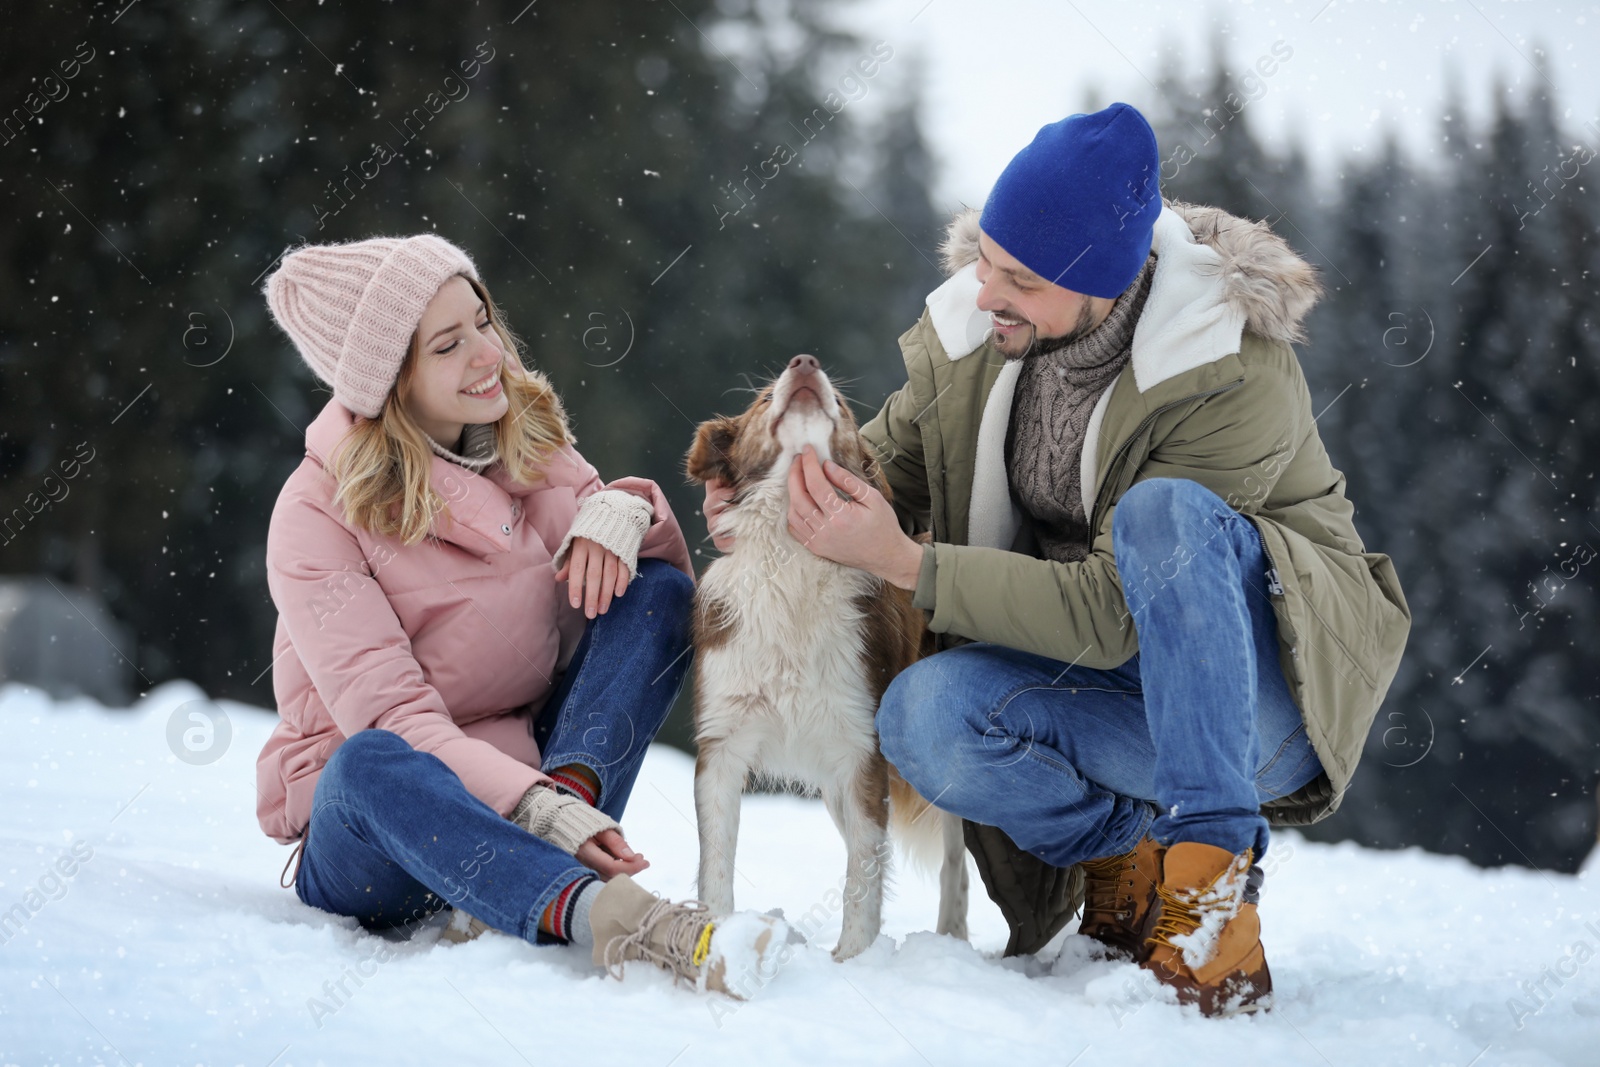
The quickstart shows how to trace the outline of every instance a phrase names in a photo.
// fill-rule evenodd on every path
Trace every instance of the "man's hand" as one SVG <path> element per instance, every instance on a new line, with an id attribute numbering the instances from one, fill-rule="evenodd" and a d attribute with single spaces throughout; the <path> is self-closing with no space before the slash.
<path id="1" fill-rule="evenodd" d="M 877 489 L 863 482 L 831 459 L 822 464 L 809 444 L 793 461 L 788 476 L 790 503 L 788 520 L 790 533 L 814 554 L 841 564 L 862 569 L 907 590 L 916 588 L 924 549 L 903 533 L 892 506 Z"/>
<path id="2" fill-rule="evenodd" d="M 718 531 L 717 519 L 726 508 L 729 500 L 735 491 L 718 479 L 708 479 L 705 483 L 705 497 L 703 511 L 715 548 L 719 551 L 725 553 L 731 550 L 734 539 L 731 534 L 723 534 Z"/>
<path id="3" fill-rule="evenodd" d="M 631 850 L 618 830 L 605 830 L 591 838 L 580 846 L 575 855 L 577 860 L 595 871 L 604 882 L 619 874 L 636 875 L 649 866 L 649 862 L 640 854 Z"/>
<path id="4" fill-rule="evenodd" d="M 569 585 L 569 601 L 574 608 L 582 602 L 586 618 L 592 619 L 606 612 L 614 596 L 622 596 L 630 579 L 629 571 L 616 554 L 588 538 L 579 536 L 573 539 L 570 545 L 566 562 L 554 576 L 556 582 L 567 581 Z"/>

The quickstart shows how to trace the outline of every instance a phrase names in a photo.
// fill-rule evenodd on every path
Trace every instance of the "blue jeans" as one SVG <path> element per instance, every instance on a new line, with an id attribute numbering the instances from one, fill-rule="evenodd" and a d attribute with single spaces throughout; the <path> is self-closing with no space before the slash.
<path id="1" fill-rule="evenodd" d="M 415 925 L 446 906 L 459 907 L 497 929 L 539 944 L 550 939 L 538 931 L 539 916 L 564 887 L 590 872 L 565 851 L 523 830 L 474 796 L 441 759 L 415 750 L 394 732 L 368 728 L 345 740 L 328 760 L 315 789 L 312 813 L 295 885 L 303 903 L 357 919 L 368 929 Z M 662 560 L 644 559 L 623 597 L 614 599 L 607 613 L 590 620 L 568 666 L 532 728 L 547 769 L 580 762 L 595 771 L 600 781 L 600 809 L 620 819 L 646 751 L 680 692 L 691 660 L 689 627 L 693 580 Z"/>
<path id="2" fill-rule="evenodd" d="M 1020 847 L 1056 866 L 1127 853 L 1148 833 L 1161 843 L 1198 842 L 1262 856 L 1270 838 L 1260 802 L 1295 792 L 1323 771 L 1279 665 L 1276 620 L 1271 604 L 1264 549 L 1257 528 L 1214 493 L 1192 480 L 1159 478 L 1136 483 L 1121 498 L 1113 517 L 1113 555 L 1138 638 L 1138 652 L 1118 668 L 1092 669 L 990 643 L 962 645 L 915 663 L 887 687 L 876 719 L 883 753 L 908 782 L 937 806 L 975 822 L 1000 827 Z"/>

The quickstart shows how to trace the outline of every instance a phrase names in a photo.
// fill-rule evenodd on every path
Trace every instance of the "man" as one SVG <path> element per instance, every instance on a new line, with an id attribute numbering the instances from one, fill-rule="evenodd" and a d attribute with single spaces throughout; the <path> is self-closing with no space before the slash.
<path id="1" fill-rule="evenodd" d="M 877 448 L 894 504 L 835 465 L 804 453 L 790 471 L 790 530 L 813 552 L 911 589 L 942 649 L 902 673 L 887 689 L 876 718 L 883 752 L 913 787 L 961 817 L 986 886 L 1012 925 L 1007 954 L 1037 952 L 1083 904 L 1081 931 L 1213 1015 L 1268 1007 L 1271 987 L 1256 908 L 1269 825 L 1313 823 L 1337 809 L 1403 651 L 1411 616 L 1388 556 L 1364 550 L 1340 474 L 1322 447 L 1293 343 L 1320 291 L 1311 269 L 1265 226 L 1210 208 L 1162 202 L 1156 138 L 1138 111 L 1124 103 L 1048 125 L 1002 172 L 982 211 L 957 217 L 944 247 L 948 278 L 900 342 L 908 380 L 861 431 Z M 708 491 L 708 521 L 722 501 Z"/>

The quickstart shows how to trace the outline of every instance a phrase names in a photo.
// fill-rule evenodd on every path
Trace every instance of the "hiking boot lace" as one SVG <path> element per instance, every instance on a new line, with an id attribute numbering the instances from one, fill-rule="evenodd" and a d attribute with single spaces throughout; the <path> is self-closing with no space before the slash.
<path id="1" fill-rule="evenodd" d="M 1164 945 L 1177 948 L 1170 939 L 1177 936 L 1192 934 L 1200 925 L 1201 911 L 1185 889 L 1170 890 L 1163 884 L 1157 884 L 1156 891 L 1161 905 L 1153 931 L 1146 941 L 1153 945 Z"/>
<path id="2" fill-rule="evenodd" d="M 1151 933 L 1145 940 L 1152 945 L 1164 945 L 1183 953 L 1183 946 L 1174 944 L 1173 938 L 1193 934 L 1200 926 L 1205 916 L 1214 910 L 1225 909 L 1237 910 L 1240 900 L 1238 892 L 1219 894 L 1214 891 L 1219 881 L 1237 872 L 1239 865 L 1237 860 L 1221 871 L 1203 886 L 1197 888 L 1181 887 L 1170 889 L 1163 883 L 1157 882 L 1156 892 L 1160 902 L 1160 910 Z M 1253 850 L 1245 850 L 1243 868 L 1249 870 Z"/>
<path id="3" fill-rule="evenodd" d="M 1085 916 L 1097 912 L 1109 913 L 1117 917 L 1126 918 L 1131 915 L 1131 909 L 1123 907 L 1124 902 L 1131 903 L 1131 891 L 1126 897 L 1121 892 L 1125 885 L 1130 892 L 1133 887 L 1131 854 L 1086 861 L 1082 863 L 1086 876 L 1085 895 Z M 1124 871 L 1127 867 L 1128 878 L 1124 880 L 1119 877 Z"/>
<path id="4" fill-rule="evenodd" d="M 635 930 L 612 940 L 605 950 L 606 970 L 615 977 L 622 978 L 622 965 L 630 959 L 649 960 L 671 971 L 675 982 L 681 978 L 695 979 L 710 952 L 710 943 L 715 923 L 709 920 L 709 910 L 705 904 L 695 901 L 681 903 L 662 898 L 650 907 Z M 657 949 L 649 940 L 657 925 L 666 922 L 662 937 L 664 947 Z"/>

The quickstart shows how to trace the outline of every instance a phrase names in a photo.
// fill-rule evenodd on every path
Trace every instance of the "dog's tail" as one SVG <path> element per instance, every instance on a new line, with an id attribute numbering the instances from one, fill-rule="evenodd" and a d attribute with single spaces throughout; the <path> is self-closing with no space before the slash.
<path id="1" fill-rule="evenodd" d="M 889 771 L 891 810 L 891 829 L 900 842 L 910 864 L 925 873 L 936 876 L 940 886 L 940 899 L 937 932 L 964 940 L 968 938 L 968 908 L 969 886 L 963 821 L 959 816 L 940 810 L 919 794 L 895 772 L 891 764 Z"/>
<path id="2" fill-rule="evenodd" d="M 898 774 L 891 765 L 889 769 L 890 800 L 891 804 L 890 829 L 912 865 L 926 875 L 937 876 L 943 867 L 946 850 L 946 819 L 958 819 L 935 808 Z"/>
<path id="3" fill-rule="evenodd" d="M 963 832 L 960 818 L 941 811 L 920 794 L 889 763 L 888 768 L 891 808 L 890 828 L 912 865 L 926 875 L 939 875 L 948 865 L 964 870 L 964 853 Z M 925 627 L 923 612 L 912 610 L 906 616 L 916 643 L 915 661 L 925 659 L 938 652 L 936 635 Z M 912 538 L 918 544 L 932 543 L 931 531 L 921 531 Z"/>

